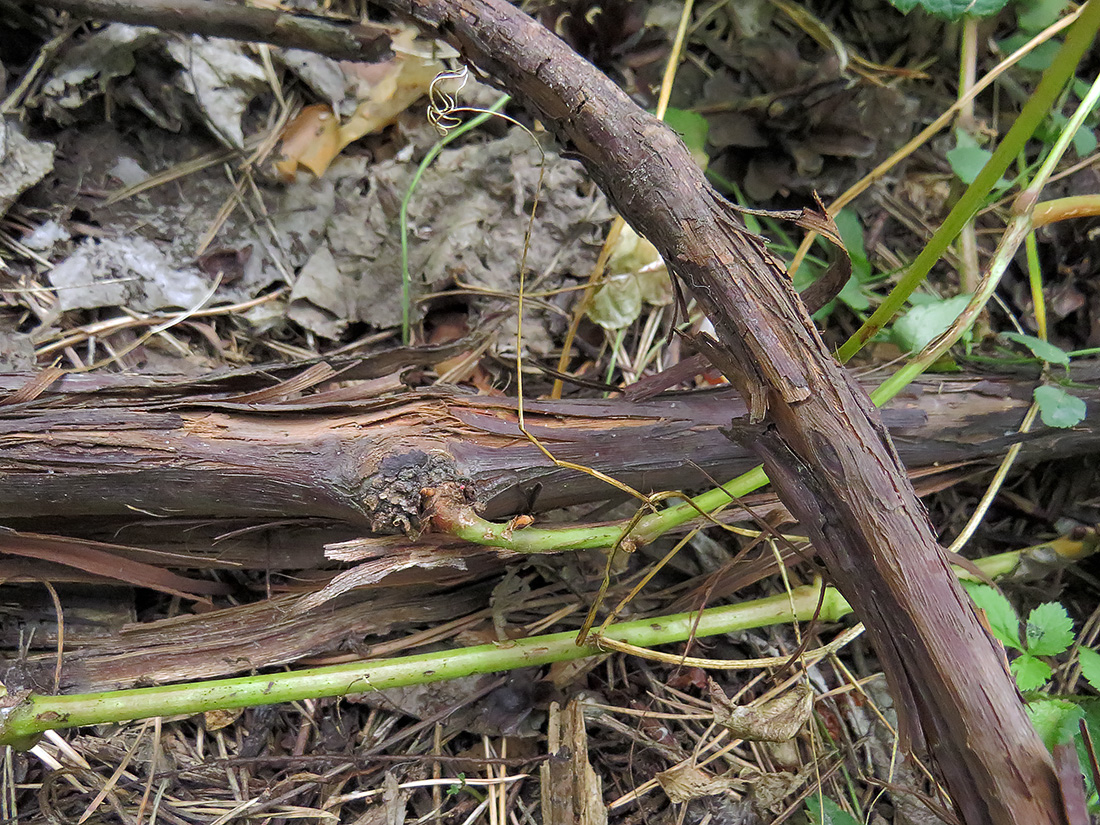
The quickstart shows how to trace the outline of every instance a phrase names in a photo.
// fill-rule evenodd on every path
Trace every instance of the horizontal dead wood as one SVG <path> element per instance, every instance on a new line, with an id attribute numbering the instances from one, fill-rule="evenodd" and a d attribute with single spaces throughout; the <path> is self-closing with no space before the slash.
<path id="1" fill-rule="evenodd" d="M 40 5 L 67 12 L 78 17 L 156 27 L 164 30 L 266 43 L 278 46 L 314 51 L 333 57 L 368 61 L 382 57 L 389 50 L 391 28 L 358 20 L 314 15 L 212 0 L 147 0 L 137 3 L 126 0 L 43 0 Z"/>
<path id="2" fill-rule="evenodd" d="M 150 622 L 134 622 L 132 615 L 111 613 L 113 606 L 130 604 L 132 595 L 117 587 L 107 591 L 114 599 L 105 598 L 102 584 L 95 599 L 81 598 L 79 590 L 62 590 L 68 628 L 60 692 L 84 692 L 216 677 L 294 662 L 311 655 L 351 649 L 364 656 L 387 654 L 389 646 L 382 640 L 372 648 L 364 639 L 383 640 L 392 633 L 428 623 L 441 623 L 485 608 L 492 585 L 475 583 L 452 589 L 436 584 L 358 591 L 327 603 L 322 611 L 308 612 L 295 609 L 300 595 L 284 593 L 259 601 L 200 614 L 186 614 Z M 9 588 L 6 599 L 20 607 L 24 639 L 16 636 L 16 622 L 0 621 L 6 650 L 27 649 L 26 628 L 33 627 L 42 633 L 28 654 L 15 661 L 0 660 L 0 680 L 10 690 L 31 689 L 52 694 L 57 645 L 54 605 L 41 599 L 42 587 L 30 589 Z"/>
<path id="3" fill-rule="evenodd" d="M 63 387 L 27 403 L 0 407 L 0 472 L 5 494 L 0 500 L 0 517 L 18 520 L 150 515 L 156 518 L 313 518 L 342 520 L 360 530 L 402 532 L 419 530 L 420 488 L 446 481 L 461 481 L 483 515 L 494 518 L 613 498 L 621 494 L 597 478 L 555 466 L 517 430 L 515 400 L 428 391 L 399 393 L 379 398 L 361 397 L 344 388 L 338 398 L 322 385 L 314 395 L 244 403 L 249 384 L 181 394 L 175 383 L 162 377 L 154 383 L 102 385 L 90 392 Z M 729 427 L 747 433 L 746 408 L 734 390 L 667 394 L 643 401 L 608 399 L 527 402 L 528 429 L 559 459 L 592 467 L 644 492 L 710 487 L 756 465 L 758 459 L 722 433 Z M 882 415 L 908 468 L 997 460 L 1014 441 L 1022 440 L 1025 461 L 1088 453 L 1100 448 L 1100 422 L 1094 414 L 1070 431 L 1037 426 L 1027 437 L 1016 432 L 1030 403 L 1035 380 L 984 376 L 924 378 L 890 404 Z M 1092 411 L 1100 401 L 1100 389 L 1082 391 Z M 364 395 L 391 388 L 368 381 L 359 387 Z M 15 389 L 21 382 L 6 375 L 0 384 Z"/>

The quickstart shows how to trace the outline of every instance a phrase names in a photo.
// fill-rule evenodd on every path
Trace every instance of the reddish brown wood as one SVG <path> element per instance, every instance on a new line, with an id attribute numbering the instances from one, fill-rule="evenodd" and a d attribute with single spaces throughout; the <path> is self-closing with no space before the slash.
<path id="1" fill-rule="evenodd" d="M 619 495 L 616 490 L 592 476 L 554 466 L 518 429 L 515 400 L 424 391 L 371 398 L 372 381 L 339 389 L 345 400 L 334 402 L 323 384 L 315 394 L 281 402 L 242 404 L 233 399 L 271 385 L 242 374 L 222 377 L 235 391 L 217 391 L 160 375 L 133 386 L 106 383 L 88 393 L 67 388 L 62 381 L 31 404 L 0 406 L 0 519 L 51 519 L 27 529 L 58 531 L 58 518 L 86 524 L 90 516 L 198 518 L 329 518 L 390 532 L 417 518 L 418 490 L 443 468 L 464 481 L 482 516 L 499 519 L 520 512 L 541 512 Z M 738 429 L 747 427 L 745 405 L 734 390 L 668 394 L 638 402 L 620 398 L 527 402 L 527 425 L 560 459 L 586 465 L 645 492 L 706 488 L 755 466 L 758 456 L 722 435 L 733 419 Z M 889 405 L 883 415 L 907 467 L 914 469 L 999 459 L 1011 443 L 1031 401 L 1036 379 L 954 376 L 919 381 Z M 1022 461 L 1100 451 L 1100 420 L 1090 419 L 1071 431 L 1037 426 L 1022 442 Z M 413 465 L 412 454 L 420 455 L 424 473 L 411 479 L 409 509 L 387 521 L 368 494 L 385 483 L 386 468 Z M 18 388 L 28 380 L 0 375 L 0 402 L 5 387 Z M 1092 408 L 1100 407 L 1100 390 L 1082 393 Z"/>

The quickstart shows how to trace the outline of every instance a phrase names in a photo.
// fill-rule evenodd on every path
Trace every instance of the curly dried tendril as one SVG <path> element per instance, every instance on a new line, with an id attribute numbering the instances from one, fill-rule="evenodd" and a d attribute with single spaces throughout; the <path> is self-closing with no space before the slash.
<path id="1" fill-rule="evenodd" d="M 458 70 L 440 72 L 432 81 L 428 91 L 429 105 L 426 117 L 441 135 L 445 135 L 462 124 L 462 120 L 454 114 L 459 110 L 457 96 L 466 85 L 469 77 L 468 66 L 462 65 Z M 454 82 L 453 91 L 448 88 L 450 80 Z"/>

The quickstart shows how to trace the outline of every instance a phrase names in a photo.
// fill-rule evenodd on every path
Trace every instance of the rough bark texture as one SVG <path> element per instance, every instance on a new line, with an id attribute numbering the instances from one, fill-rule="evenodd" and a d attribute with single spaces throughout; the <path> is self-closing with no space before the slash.
<path id="1" fill-rule="evenodd" d="M 836 583 L 867 626 L 911 735 L 926 740 L 967 823 L 1064 823 L 1068 821 L 1052 758 L 1030 725 L 997 643 L 986 633 L 949 567 L 874 407 L 829 354 L 784 273 L 707 182 L 674 132 L 636 106 L 623 92 L 540 25 L 500 0 L 382 0 L 382 4 L 434 29 L 532 110 L 568 145 L 580 154 L 588 171 L 634 227 L 655 244 L 681 282 L 705 309 L 719 335 L 720 366 L 768 428 L 755 444 L 784 503 L 807 528 Z"/>
<path id="2" fill-rule="evenodd" d="M 88 517 L 261 518 L 329 518 L 382 532 L 416 531 L 421 487 L 462 478 L 481 515 L 496 518 L 613 498 L 621 494 L 595 477 L 554 466 L 518 429 L 515 400 L 422 391 L 372 398 L 373 384 L 359 385 L 364 395 L 333 402 L 322 384 L 314 395 L 281 402 L 243 404 L 231 399 L 260 393 L 272 384 L 266 376 L 239 375 L 230 393 L 158 377 L 133 386 L 102 384 L 89 395 L 60 382 L 32 403 L 0 407 L 0 473 L 4 486 L 0 518 L 40 531 L 34 519 L 49 518 L 51 531 L 59 529 L 58 519 L 88 521 Z M 526 403 L 527 425 L 561 460 L 581 463 L 646 492 L 710 487 L 713 480 L 725 481 L 759 463 L 755 454 L 724 437 L 723 429 L 748 427 L 746 406 L 732 389 L 670 394 L 638 402 L 615 398 Z M 1013 441 L 1031 400 L 1035 380 L 956 375 L 917 382 L 882 413 L 903 460 L 911 470 L 998 459 Z M 1022 459 L 1045 459 L 1100 451 L 1100 422 L 1090 419 L 1071 431 L 1036 426 L 1022 441 Z M 0 376 L 0 389 L 25 385 L 27 378 Z M 1092 409 L 1100 404 L 1100 390 L 1084 394 Z"/>
<path id="3" fill-rule="evenodd" d="M 166 30 L 268 43 L 279 46 L 316 51 L 338 58 L 366 60 L 379 58 L 388 51 L 388 33 L 385 27 L 349 20 L 342 22 L 329 18 L 309 15 L 300 11 L 293 13 L 271 8 L 263 8 L 211 0 L 143 0 L 140 4 L 127 0 L 46 0 L 39 4 L 68 12 L 76 16 L 157 27 Z"/>

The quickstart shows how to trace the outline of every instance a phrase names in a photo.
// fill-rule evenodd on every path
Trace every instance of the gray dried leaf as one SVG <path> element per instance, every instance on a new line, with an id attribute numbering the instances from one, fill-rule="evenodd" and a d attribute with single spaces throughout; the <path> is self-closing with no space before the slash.
<path id="1" fill-rule="evenodd" d="M 264 71 L 258 63 L 246 55 L 238 42 L 220 39 L 209 39 L 193 36 L 187 40 L 172 40 L 167 45 L 167 51 L 183 68 L 176 81 L 181 88 L 190 94 L 207 125 L 220 140 L 231 148 L 243 149 L 244 141 L 241 120 L 249 104 L 266 86 Z"/>

